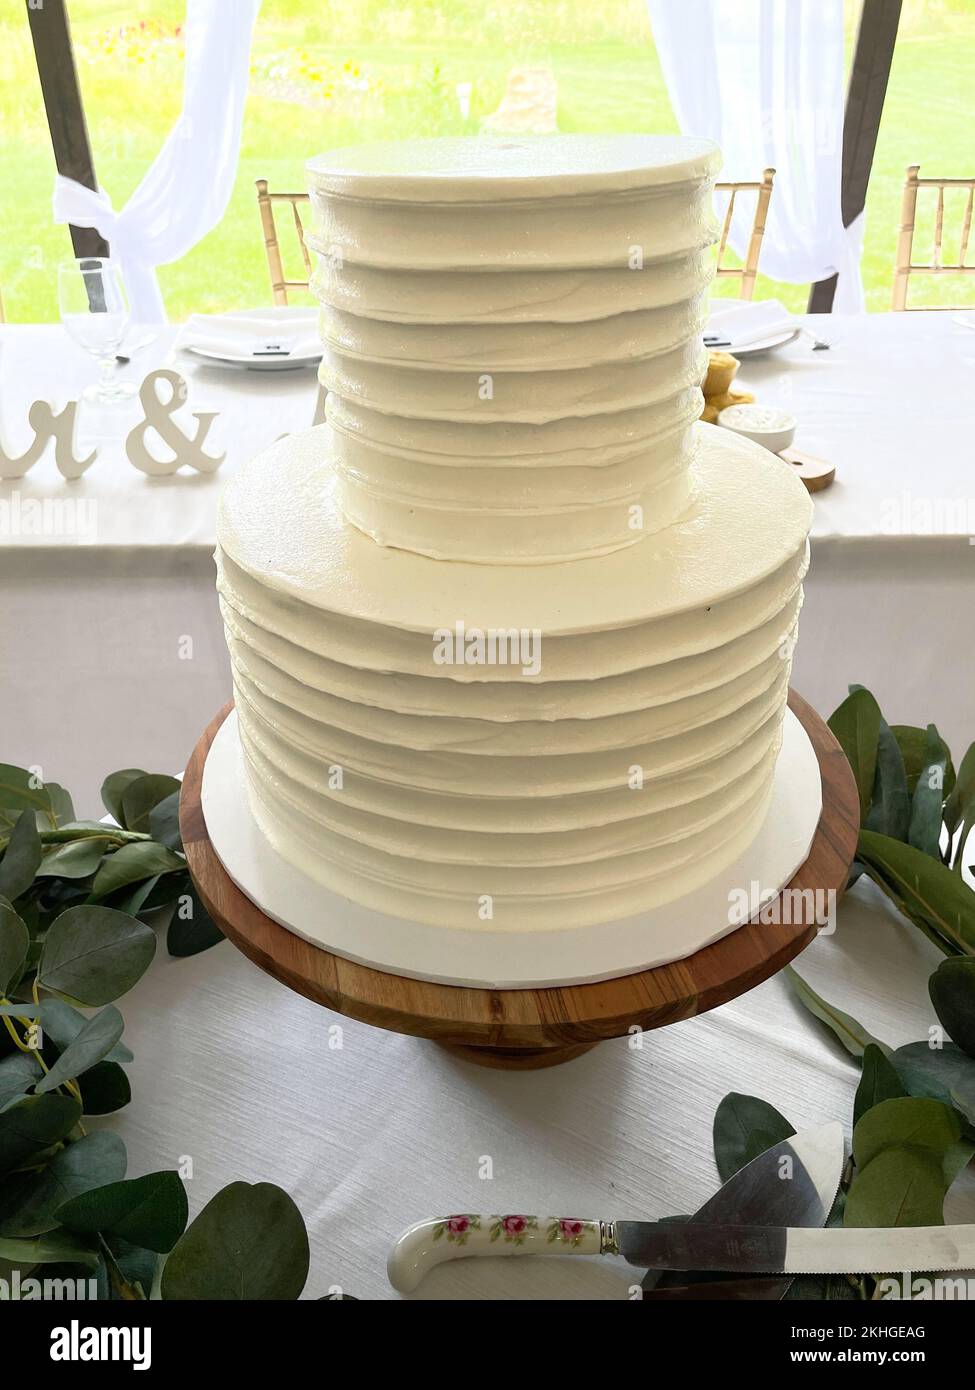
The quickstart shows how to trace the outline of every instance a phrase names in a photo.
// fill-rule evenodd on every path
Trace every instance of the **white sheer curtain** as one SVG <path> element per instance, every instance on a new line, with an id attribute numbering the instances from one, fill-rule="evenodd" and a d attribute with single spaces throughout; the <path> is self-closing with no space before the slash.
<path id="1" fill-rule="evenodd" d="M 803 284 L 839 274 L 834 307 L 838 313 L 863 310 L 863 293 L 859 267 L 862 236 L 862 216 L 849 228 L 843 228 L 840 199 L 844 97 L 843 0 L 648 0 L 653 35 L 672 105 L 682 132 L 712 138 L 723 148 L 722 180 L 756 180 L 765 167 L 775 167 L 776 176 L 761 256 L 761 271 L 776 279 Z M 732 246 L 743 253 L 754 208 L 740 197 L 731 234 Z"/>
<path id="2" fill-rule="evenodd" d="M 153 164 L 122 210 L 116 214 L 104 189 L 96 193 L 73 181 L 57 175 L 54 193 L 54 221 L 95 228 L 108 240 L 112 256 L 121 263 L 129 293 L 133 319 L 138 322 L 166 322 L 166 315 L 154 268 L 182 257 L 220 220 L 230 196 L 236 173 L 253 27 L 261 0 L 187 0 L 185 34 L 186 47 L 183 110 Z M 146 100 L 151 103 L 154 93 L 146 91 Z"/>

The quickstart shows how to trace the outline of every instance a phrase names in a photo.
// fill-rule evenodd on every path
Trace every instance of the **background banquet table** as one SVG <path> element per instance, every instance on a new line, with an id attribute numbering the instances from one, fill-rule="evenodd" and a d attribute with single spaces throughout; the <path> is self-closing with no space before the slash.
<path id="1" fill-rule="evenodd" d="M 75 790 L 80 813 L 94 813 L 104 773 L 120 766 L 182 767 L 199 733 L 229 694 L 228 666 L 213 588 L 214 523 L 221 479 L 273 438 L 312 424 L 317 391 L 313 372 L 235 373 L 195 365 L 183 354 L 178 364 L 190 383 L 187 410 L 218 410 L 208 447 L 227 449 L 227 461 L 217 474 L 150 479 L 126 464 L 121 442 L 138 408 L 101 416 L 80 410 L 81 434 L 100 435 L 101 456 L 82 480 L 68 484 L 58 474 L 50 451 L 24 479 L 0 483 L 0 589 L 3 601 L 0 671 L 4 708 L 17 716 L 4 721 L 4 759 L 34 765 Z M 853 681 L 872 687 L 892 722 L 937 723 L 958 754 L 975 735 L 975 643 L 971 641 L 975 550 L 975 479 L 971 401 L 975 370 L 975 335 L 944 312 L 817 318 L 816 331 L 833 345 L 814 353 L 806 339 L 743 365 L 740 378 L 764 402 L 785 404 L 800 420 L 796 444 L 836 464 L 837 481 L 817 499 L 794 685 L 822 714 L 830 713 Z M 0 415 L 10 449 L 23 438 L 27 403 L 37 395 L 76 396 L 94 367 L 56 325 L 0 327 Z M 97 525 L 93 538 L 23 532 L 24 502 L 46 498 L 94 501 Z M 168 358 L 176 330 L 168 329 L 124 371 L 139 379 Z"/>
<path id="2" fill-rule="evenodd" d="M 606 1043 L 561 1069 L 520 1074 L 477 1069 L 420 1040 L 383 1033 L 322 1010 L 265 976 L 226 943 L 190 961 L 161 957 L 122 1004 L 132 1049 L 132 1104 L 110 1123 L 127 1139 L 132 1175 L 190 1161 L 193 1212 L 229 1180 L 274 1181 L 291 1192 L 308 1221 L 313 1255 L 309 1297 L 339 1286 L 361 1298 L 389 1297 L 384 1254 L 397 1230 L 414 1220 L 455 1210 L 648 1217 L 694 1210 L 716 1187 L 710 1135 L 714 1108 L 728 1090 L 758 1093 L 800 1126 L 850 1117 L 857 1072 L 850 1058 L 798 1007 L 781 977 L 711 1014 L 642 1037 Z M 943 313 L 817 320 L 832 348 L 815 354 L 804 341 L 743 367 L 741 380 L 766 402 L 787 404 L 801 420 L 797 444 L 836 463 L 837 483 L 816 500 L 813 551 L 794 684 L 825 714 L 855 680 L 872 686 L 893 721 L 938 723 L 959 754 L 975 732 L 973 713 L 971 406 L 975 337 Z M 0 485 L 2 759 L 36 767 L 74 790 L 80 815 L 97 814 L 97 784 L 115 767 L 177 770 L 230 689 L 210 558 L 220 475 L 149 480 L 122 462 L 119 417 L 97 463 L 79 483 L 65 484 L 47 456 L 25 479 Z M 815 987 L 892 1045 L 922 1038 L 933 1019 L 925 987 L 937 953 L 862 880 L 841 906 L 837 933 L 814 942 L 800 966 Z M 228 450 L 223 476 L 266 442 L 312 423 L 316 392 L 313 374 L 238 375 L 185 365 L 193 410 L 220 410 L 211 442 Z M 436 1298 L 629 1298 L 636 1276 L 615 1262 L 485 1261 L 435 1271 L 418 1296 Z M 34 395 L 75 395 L 92 370 L 58 328 L 9 326 L 0 331 L 0 414 L 11 447 Z M 87 497 L 97 502 L 97 531 L 91 538 L 17 533 L 17 507 L 43 497 Z M 975 1184 L 967 1174 L 948 1198 L 951 1219 L 975 1220 Z M 174 336 L 169 330 L 127 370 L 140 376 L 165 360 Z M 922 535 L 926 507 L 942 532 Z"/>

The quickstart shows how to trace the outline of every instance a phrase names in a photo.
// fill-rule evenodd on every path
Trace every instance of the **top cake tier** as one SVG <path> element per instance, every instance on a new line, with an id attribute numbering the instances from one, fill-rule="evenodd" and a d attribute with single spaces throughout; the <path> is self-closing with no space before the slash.
<path id="1" fill-rule="evenodd" d="M 323 364 L 332 448 L 345 516 L 376 541 L 440 558 L 525 564 L 604 553 L 636 542 L 679 519 L 691 502 L 689 466 L 705 361 L 700 335 L 712 269 L 707 247 L 715 238 L 710 192 L 720 156 L 710 142 L 682 138 L 558 136 L 523 139 L 452 139 L 397 142 L 332 152 L 307 166 L 317 226 L 308 241 L 321 257 L 312 284 L 322 304 Z"/>

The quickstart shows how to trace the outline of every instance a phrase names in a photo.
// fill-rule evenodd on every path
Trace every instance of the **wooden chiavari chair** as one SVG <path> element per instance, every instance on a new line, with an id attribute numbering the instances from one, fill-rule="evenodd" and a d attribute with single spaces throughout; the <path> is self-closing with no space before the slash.
<path id="1" fill-rule="evenodd" d="M 715 184 L 715 192 L 729 195 L 718 248 L 716 277 L 740 277 L 740 298 L 750 301 L 753 297 L 761 247 L 766 225 L 767 215 L 772 192 L 775 172 L 774 168 L 766 168 L 760 182 L 720 182 Z M 757 194 L 755 214 L 744 263 L 740 267 L 722 265 L 734 214 L 737 194 L 753 192 Z"/>
<path id="2" fill-rule="evenodd" d="M 266 179 L 258 179 L 256 183 L 258 203 L 271 282 L 274 305 L 288 306 L 288 291 L 308 289 L 313 268 L 305 240 L 305 233 L 299 208 L 309 203 L 309 196 L 305 193 L 269 193 Z M 304 279 L 286 279 L 280 243 L 278 237 L 274 210 L 276 204 L 290 204 L 294 227 L 306 274 Z"/>
<path id="3" fill-rule="evenodd" d="M 918 178 L 919 166 L 909 166 L 903 192 L 893 284 L 892 307 L 894 311 L 972 307 L 959 305 L 947 306 L 907 305 L 909 278 L 915 274 L 948 275 L 975 275 L 975 264 L 967 264 L 967 258 L 975 197 L 975 179 L 951 178 Z M 924 264 L 913 260 L 916 213 L 919 189 L 937 189 L 931 260 Z M 957 262 L 945 264 L 943 257 L 945 189 L 967 190 Z"/>

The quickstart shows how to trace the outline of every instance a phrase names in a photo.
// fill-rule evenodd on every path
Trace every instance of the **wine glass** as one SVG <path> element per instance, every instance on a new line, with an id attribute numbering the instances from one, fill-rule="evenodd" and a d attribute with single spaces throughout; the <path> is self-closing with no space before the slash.
<path id="1" fill-rule="evenodd" d="M 133 397 L 137 390 L 135 383 L 116 379 L 116 355 L 129 322 L 129 304 L 119 265 L 110 259 L 87 257 L 59 264 L 58 272 L 58 294 L 61 320 L 68 334 L 99 362 L 100 378 L 82 392 L 86 400 L 102 403 L 112 403 Z"/>

